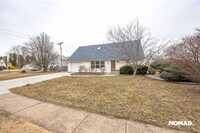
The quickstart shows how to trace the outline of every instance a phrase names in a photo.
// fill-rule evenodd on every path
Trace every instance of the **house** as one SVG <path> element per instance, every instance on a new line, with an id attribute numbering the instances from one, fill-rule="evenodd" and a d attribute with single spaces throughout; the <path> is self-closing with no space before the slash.
<path id="1" fill-rule="evenodd" d="M 4 61 L 3 60 L 2 58 L 0 61 L 0 67 L 6 67 L 6 65 Z"/>
<path id="2" fill-rule="evenodd" d="M 102 72 L 109 73 L 117 71 L 119 71 L 120 67 L 121 67 L 126 64 L 128 60 L 125 55 L 121 54 L 115 50 L 118 43 L 110 43 L 108 44 L 104 44 L 85 46 L 81 46 L 69 57 L 68 62 L 68 71 L 72 73 L 77 72 Z M 128 46 L 132 45 L 139 46 L 141 50 L 137 50 L 140 60 L 144 59 L 144 53 L 141 44 L 142 43 L 138 40 L 134 41 L 131 41 L 131 43 L 128 42 L 122 45 L 126 45 Z"/>
<path id="3" fill-rule="evenodd" d="M 54 70 L 60 70 L 61 68 L 61 60 L 60 59 L 58 60 L 54 61 L 56 62 L 51 62 L 49 65 L 49 69 Z M 68 71 L 68 58 L 70 57 L 62 56 L 62 71 Z"/>

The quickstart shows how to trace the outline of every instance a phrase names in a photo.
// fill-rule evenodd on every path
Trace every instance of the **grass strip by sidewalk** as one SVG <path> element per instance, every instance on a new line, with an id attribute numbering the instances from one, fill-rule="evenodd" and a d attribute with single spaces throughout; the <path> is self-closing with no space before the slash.
<path id="1" fill-rule="evenodd" d="M 38 126 L 24 120 L 16 117 L 12 115 L 4 110 L 0 110 L 0 133 L 51 133 L 51 132 L 44 129 Z"/>
<path id="2" fill-rule="evenodd" d="M 19 72 L 13 73 L 9 73 L 0 75 L 0 81 L 12 79 L 21 78 L 25 77 L 34 76 L 47 74 L 56 73 L 54 72 L 48 72 L 34 71 L 28 71 L 25 73 L 21 73 L 21 71 Z"/>

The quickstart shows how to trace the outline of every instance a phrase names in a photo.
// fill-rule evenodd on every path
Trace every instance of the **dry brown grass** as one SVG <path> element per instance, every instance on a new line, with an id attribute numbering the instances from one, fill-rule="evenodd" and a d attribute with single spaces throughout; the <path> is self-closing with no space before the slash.
<path id="1" fill-rule="evenodd" d="M 54 72 L 48 72 L 34 71 L 28 71 L 25 73 L 20 72 L 22 71 L 15 71 L 17 72 L 13 72 L 0 75 L 0 80 L 6 80 L 18 78 L 26 77 L 40 75 L 52 73 L 56 73 Z"/>
<path id="2" fill-rule="evenodd" d="M 170 83 L 149 79 L 143 76 L 137 76 L 134 78 L 131 76 L 105 77 L 101 76 L 97 77 L 78 77 L 74 76 L 72 77 L 64 77 L 43 82 L 19 88 L 11 89 L 12 92 L 40 100 L 57 104 L 64 106 L 69 107 L 85 110 L 91 112 L 107 115 L 145 123 L 151 124 L 163 127 L 170 128 L 192 132 L 200 132 L 200 85 L 186 85 Z M 168 121 L 174 121 L 187 121 L 189 120 L 193 122 L 193 126 L 168 126 Z"/>
<path id="3" fill-rule="evenodd" d="M 4 110 L 0 110 L 0 133 L 51 133 L 51 132 L 44 129 L 31 123 L 27 122 L 26 121 L 16 117 L 10 114 Z"/>

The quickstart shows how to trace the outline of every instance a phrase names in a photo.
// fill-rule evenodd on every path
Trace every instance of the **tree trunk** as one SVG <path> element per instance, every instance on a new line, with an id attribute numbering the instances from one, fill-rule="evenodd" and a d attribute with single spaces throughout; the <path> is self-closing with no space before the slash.
<path id="1" fill-rule="evenodd" d="M 134 78 L 137 73 L 137 68 L 134 69 L 134 70 L 133 76 Z"/>
<path id="2" fill-rule="evenodd" d="M 49 67 L 44 66 L 43 68 L 43 72 L 47 72 L 48 68 Z"/>

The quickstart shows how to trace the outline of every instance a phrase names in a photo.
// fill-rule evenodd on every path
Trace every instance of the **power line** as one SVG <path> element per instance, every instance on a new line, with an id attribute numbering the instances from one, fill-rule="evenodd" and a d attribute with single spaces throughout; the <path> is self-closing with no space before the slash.
<path id="1" fill-rule="evenodd" d="M 29 36 L 25 36 L 13 33 L 11 33 L 3 31 L 0 30 L 0 33 L 3 34 L 14 36 L 25 38 L 29 38 Z"/>
<path id="2" fill-rule="evenodd" d="M 11 40 L 10 39 L 21 41 L 25 41 L 25 40 L 14 38 L 6 36 L 2 36 L 0 35 L 1 38 L 7 39 Z"/>
<path id="3" fill-rule="evenodd" d="M 24 38 L 16 36 L 14 36 L 3 34 L 0 33 L 1 36 L 6 37 L 15 38 L 23 40 L 27 40 L 29 38 Z"/>
<path id="4" fill-rule="evenodd" d="M 32 37 L 30 36 L 34 36 L 32 35 L 18 32 L 5 29 L 0 27 L 0 34 L 6 34 L 8 36 L 19 37 L 20 39 L 23 38 L 23 39 L 26 38 L 26 39 Z M 73 48 L 73 45 L 69 44 L 66 44 L 71 48 Z M 58 40 L 54 40 L 52 41 L 59 42 Z M 65 42 L 67 42 L 66 40 Z"/>
<path id="5" fill-rule="evenodd" d="M 56 43 L 60 42 L 60 41 L 53 39 L 51 40 Z M 71 49 L 73 47 L 69 46 L 71 44 L 67 44 L 67 47 L 68 45 Z M 63 45 L 64 47 L 66 46 L 64 45 Z M 63 41 L 66 42 L 68 41 Z"/>
<path id="6" fill-rule="evenodd" d="M 63 45 L 64 48 L 69 49 L 73 49 L 75 48 L 70 46 L 66 45 L 68 46 Z"/>
<path id="7" fill-rule="evenodd" d="M 0 29 L 1 31 L 13 33 L 15 34 L 19 34 L 23 36 L 28 36 L 29 37 L 33 35 L 31 35 L 22 33 L 9 30 L 8 30 L 1 28 Z"/>
<path id="8" fill-rule="evenodd" d="M 7 33 L 6 33 L 0 31 L 0 35 L 8 37 L 12 37 L 22 39 L 28 39 L 28 37 L 24 37 L 20 36 Z"/>
<path id="9" fill-rule="evenodd" d="M 32 35 L 27 34 L 18 32 L 5 29 L 4 29 L 0 27 L 0 36 L 1 38 L 10 39 L 21 41 L 27 41 L 27 39 L 29 39 Z M 68 49 L 74 49 L 73 45 L 69 44 L 66 45 L 68 46 L 63 45 L 63 46 L 66 50 L 67 51 L 73 53 L 71 50 Z M 54 40 L 52 41 L 58 42 L 60 41 Z M 72 46 L 69 46 L 70 45 Z"/>
<path id="10" fill-rule="evenodd" d="M 22 33 L 9 30 L 8 30 L 1 28 L 0 29 L 0 36 L 1 38 L 10 39 L 22 41 L 27 41 L 27 40 L 30 36 L 30 35 Z"/>

